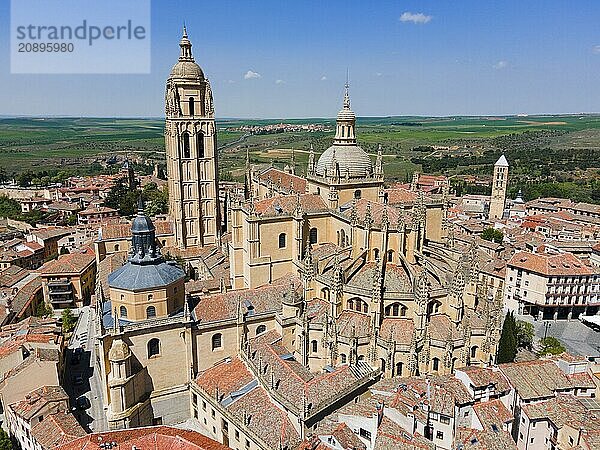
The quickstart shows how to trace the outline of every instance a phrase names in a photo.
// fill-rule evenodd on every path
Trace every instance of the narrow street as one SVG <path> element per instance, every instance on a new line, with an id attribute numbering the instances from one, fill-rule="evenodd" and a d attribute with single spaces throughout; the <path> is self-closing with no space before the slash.
<path id="1" fill-rule="evenodd" d="M 83 427 L 93 432 L 104 431 L 108 427 L 103 407 L 101 382 L 98 368 L 96 364 L 94 314 L 93 310 L 88 306 L 81 309 L 81 314 L 70 345 L 67 350 L 65 369 L 64 387 L 70 398 L 71 404 L 74 408 L 74 414 Z M 89 401 L 88 405 L 78 408 L 78 402 L 86 402 L 80 398 L 85 397 Z"/>

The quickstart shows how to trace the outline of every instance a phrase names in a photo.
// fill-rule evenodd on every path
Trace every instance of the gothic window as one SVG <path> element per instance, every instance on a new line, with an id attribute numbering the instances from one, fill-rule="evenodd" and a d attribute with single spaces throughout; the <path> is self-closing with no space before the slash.
<path id="1" fill-rule="evenodd" d="M 204 135 L 202 132 L 198 132 L 197 137 L 197 148 L 198 158 L 204 158 L 205 156 L 204 141 Z"/>
<path id="2" fill-rule="evenodd" d="M 430 316 L 439 312 L 439 307 L 441 306 L 441 302 L 440 302 L 436 300 L 433 300 L 428 304 L 427 309 L 427 317 L 429 318 Z"/>
<path id="3" fill-rule="evenodd" d="M 127 312 L 127 308 L 125 306 L 121 306 L 119 310 L 119 314 L 121 318 L 127 318 L 128 316 Z"/>
<path id="4" fill-rule="evenodd" d="M 348 300 L 347 304 L 349 309 L 351 309 L 360 312 L 368 313 L 368 307 L 367 303 L 359 298 L 356 298 Z"/>
<path id="5" fill-rule="evenodd" d="M 286 247 L 286 235 L 285 233 L 281 233 L 279 236 L 278 241 L 278 245 L 280 249 Z"/>
<path id="6" fill-rule="evenodd" d="M 433 358 L 432 363 L 432 370 L 434 371 L 438 371 L 439 369 L 439 359 L 437 358 Z"/>
<path id="7" fill-rule="evenodd" d="M 395 376 L 402 376 L 403 367 L 403 363 L 401 362 L 397 362 L 396 365 Z"/>
<path id="8" fill-rule="evenodd" d="M 472 359 L 476 358 L 477 351 L 478 347 L 477 346 L 473 346 L 472 348 L 471 346 L 470 356 Z"/>
<path id="9" fill-rule="evenodd" d="M 156 317 L 156 310 L 154 306 L 149 306 L 146 310 L 146 315 L 147 319 L 153 318 Z"/>
<path id="10" fill-rule="evenodd" d="M 341 354 L 340 357 L 341 363 L 344 364 L 346 363 L 347 359 L 345 354 Z"/>
<path id="11" fill-rule="evenodd" d="M 354 309 L 354 301 L 351 299 L 349 299 L 347 303 L 348 310 L 349 309 Z"/>
<path id="12" fill-rule="evenodd" d="M 189 105 L 189 114 L 190 116 L 194 116 L 195 111 L 194 110 L 194 99 L 193 97 L 189 97 L 188 103 Z"/>
<path id="13" fill-rule="evenodd" d="M 184 132 L 182 135 L 183 145 L 183 158 L 190 158 L 190 136 L 188 132 Z"/>
<path id="14" fill-rule="evenodd" d="M 393 252 L 394 254 L 393 250 L 388 250 L 387 255 L 387 261 L 389 262 L 393 262 Z"/>
<path id="15" fill-rule="evenodd" d="M 148 358 L 152 358 L 151 357 L 160 355 L 160 343 L 159 339 L 155 338 L 153 338 L 148 342 L 147 346 L 148 354 Z"/>
<path id="16" fill-rule="evenodd" d="M 256 334 L 258 335 L 265 332 L 266 330 L 266 326 L 264 325 L 259 325 L 256 330 Z"/>
<path id="17" fill-rule="evenodd" d="M 217 333 L 212 336 L 212 350 L 214 351 L 220 349 L 222 346 L 222 335 L 221 333 Z"/>
<path id="18" fill-rule="evenodd" d="M 317 228 L 314 228 L 314 227 L 310 229 L 309 236 L 309 242 L 312 244 L 316 244 L 318 239 L 318 232 Z"/>
<path id="19" fill-rule="evenodd" d="M 312 353 L 317 353 L 318 349 L 318 342 L 316 340 L 312 340 L 314 341 L 311 341 Z"/>
<path id="20" fill-rule="evenodd" d="M 373 251 L 373 257 L 376 261 L 379 257 L 379 250 L 378 248 L 374 248 Z"/>
<path id="21" fill-rule="evenodd" d="M 346 242 L 346 237 L 345 230 L 341 229 L 343 230 L 340 230 L 340 246 L 344 246 Z"/>

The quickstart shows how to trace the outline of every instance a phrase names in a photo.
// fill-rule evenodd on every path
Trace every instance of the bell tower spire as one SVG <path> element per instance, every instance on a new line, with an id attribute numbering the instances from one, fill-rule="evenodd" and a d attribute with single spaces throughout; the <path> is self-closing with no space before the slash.
<path id="1" fill-rule="evenodd" d="M 169 213 L 173 222 L 177 246 L 183 249 L 190 247 L 211 245 L 219 242 L 221 227 L 218 187 L 218 158 L 216 146 L 216 127 L 212 92 L 209 81 L 192 56 L 192 45 L 184 23 L 180 43 L 180 55 L 167 80 L 165 97 L 166 107 L 165 141 L 169 195 Z"/>

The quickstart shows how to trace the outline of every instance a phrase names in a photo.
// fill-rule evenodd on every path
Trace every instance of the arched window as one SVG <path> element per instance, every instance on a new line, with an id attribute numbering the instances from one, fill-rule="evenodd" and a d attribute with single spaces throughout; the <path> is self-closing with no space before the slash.
<path id="1" fill-rule="evenodd" d="M 393 252 L 394 254 L 393 250 L 388 250 L 387 255 L 387 261 L 389 262 L 393 262 Z"/>
<path id="2" fill-rule="evenodd" d="M 204 158 L 205 156 L 204 139 L 204 135 L 202 132 L 198 132 L 196 139 L 197 141 L 197 150 L 198 158 Z"/>
<path id="3" fill-rule="evenodd" d="M 355 190 L 354 193 L 354 198 L 356 199 L 360 199 L 362 195 L 362 194 L 361 190 Z"/>
<path id="4" fill-rule="evenodd" d="M 153 306 L 149 306 L 146 310 L 146 316 L 148 319 L 156 317 L 156 308 Z"/>
<path id="5" fill-rule="evenodd" d="M 183 145 L 183 158 L 190 158 L 190 136 L 188 132 L 184 132 L 182 135 Z"/>
<path id="6" fill-rule="evenodd" d="M 364 301 L 359 298 L 354 298 L 347 301 L 348 308 L 360 312 L 368 313 L 368 304 Z"/>
<path id="7" fill-rule="evenodd" d="M 374 248 L 373 251 L 373 256 L 374 260 L 377 260 L 379 258 L 379 254 L 380 252 L 378 248 Z"/>
<path id="8" fill-rule="evenodd" d="M 316 340 L 312 340 L 314 341 L 311 341 L 312 353 L 317 353 L 318 349 L 318 342 Z"/>
<path id="9" fill-rule="evenodd" d="M 476 358 L 477 351 L 478 347 L 477 346 L 473 346 L 472 348 L 471 346 L 470 356 L 472 359 Z"/>
<path id="10" fill-rule="evenodd" d="M 279 236 L 278 241 L 279 248 L 285 248 L 286 246 L 286 235 L 285 233 L 281 233 Z"/>
<path id="11" fill-rule="evenodd" d="M 340 246 L 345 246 L 346 241 L 346 237 L 345 230 L 341 229 L 343 230 L 340 230 Z"/>
<path id="12" fill-rule="evenodd" d="M 339 230 L 335 233 L 337 233 L 337 242 L 338 246 L 341 246 L 342 245 L 340 239 L 340 232 Z"/>
<path id="13" fill-rule="evenodd" d="M 266 330 L 266 326 L 264 325 L 259 325 L 256 329 L 256 334 L 258 335 L 265 332 Z"/>
<path id="14" fill-rule="evenodd" d="M 119 251 L 120 247 L 119 244 L 115 244 L 114 247 L 114 251 Z"/>
<path id="15" fill-rule="evenodd" d="M 427 307 L 427 317 L 429 318 L 430 316 L 439 312 L 439 307 L 441 306 L 441 302 L 440 302 L 436 300 L 431 300 L 433 301 L 430 301 Z"/>
<path id="16" fill-rule="evenodd" d="M 346 355 L 342 353 L 341 355 L 340 353 L 340 360 L 342 364 L 345 364 L 347 360 L 347 359 Z"/>
<path id="17" fill-rule="evenodd" d="M 119 310 L 119 314 L 121 318 L 127 318 L 128 316 L 127 312 L 127 308 L 125 306 L 121 306 Z"/>
<path id="18" fill-rule="evenodd" d="M 403 367 L 403 363 L 401 362 L 397 362 L 396 365 L 395 376 L 402 376 Z"/>
<path id="19" fill-rule="evenodd" d="M 318 232 L 317 228 L 314 228 L 314 227 L 310 229 L 309 236 L 309 240 L 310 244 L 316 244 L 318 240 Z"/>
<path id="20" fill-rule="evenodd" d="M 212 350 L 214 351 L 220 349 L 222 346 L 222 335 L 221 333 L 217 333 L 212 336 Z"/>
<path id="21" fill-rule="evenodd" d="M 189 114 L 190 116 L 194 116 L 195 111 L 194 110 L 194 99 L 193 97 L 189 97 L 188 103 L 189 105 Z"/>
<path id="22" fill-rule="evenodd" d="M 365 357 L 364 355 L 360 355 L 359 357 L 358 355 L 358 361 L 364 361 Z"/>
<path id="23" fill-rule="evenodd" d="M 153 294 L 148 294 L 147 299 L 149 301 L 153 301 Z"/>
<path id="24" fill-rule="evenodd" d="M 148 357 L 149 358 L 160 355 L 160 343 L 159 339 L 155 338 L 154 338 L 149 341 L 147 345 Z"/>
<path id="25" fill-rule="evenodd" d="M 437 358 L 433 358 L 432 363 L 432 370 L 434 371 L 438 371 L 439 369 L 439 359 Z"/>
<path id="26" fill-rule="evenodd" d="M 385 373 L 386 367 L 386 360 L 384 358 L 380 358 L 380 364 L 381 372 L 384 373 Z"/>

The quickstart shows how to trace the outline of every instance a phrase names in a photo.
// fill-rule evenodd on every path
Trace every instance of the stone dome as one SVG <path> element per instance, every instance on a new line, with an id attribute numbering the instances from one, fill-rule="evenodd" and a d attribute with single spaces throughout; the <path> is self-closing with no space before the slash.
<path id="1" fill-rule="evenodd" d="M 109 351 L 109 361 L 122 361 L 128 358 L 131 353 L 129 347 L 125 342 L 120 339 L 115 339 L 113 342 Z"/>
<path id="2" fill-rule="evenodd" d="M 368 154 L 359 145 L 331 145 L 319 158 L 315 167 L 315 171 L 318 176 L 334 176 L 336 173 L 335 162 L 339 168 L 339 174 L 341 178 L 345 178 L 347 174 L 351 178 L 363 178 L 373 175 L 373 164 Z"/>
<path id="3" fill-rule="evenodd" d="M 170 78 L 188 79 L 197 81 L 198 80 L 204 79 L 204 74 L 202 70 L 198 64 L 192 61 L 178 61 L 173 67 L 170 74 Z"/>

